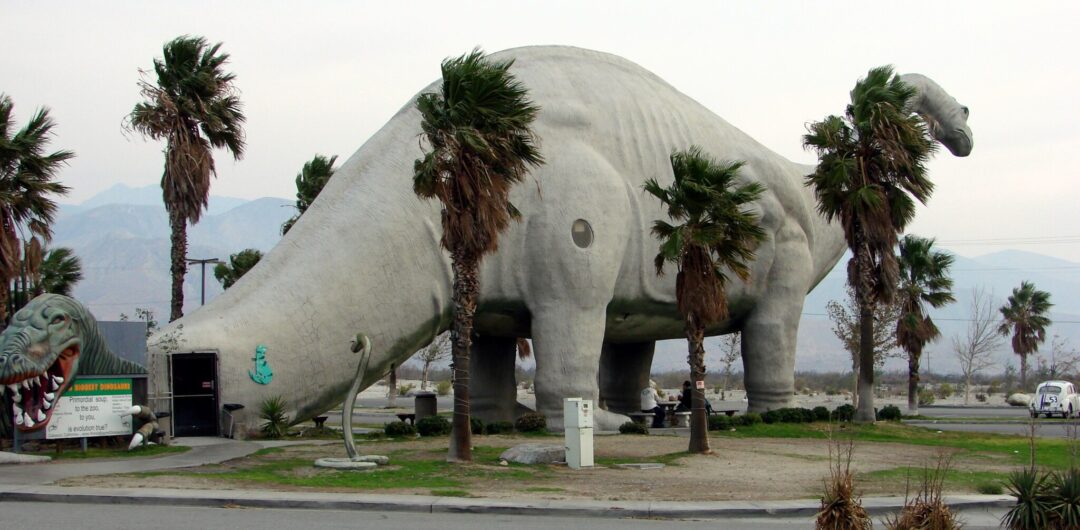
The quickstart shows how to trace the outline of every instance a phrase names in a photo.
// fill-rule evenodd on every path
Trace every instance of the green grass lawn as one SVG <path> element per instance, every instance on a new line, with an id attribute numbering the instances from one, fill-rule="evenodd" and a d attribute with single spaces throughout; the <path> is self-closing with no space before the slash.
<path id="1" fill-rule="evenodd" d="M 1008 456 L 1010 462 L 1019 465 L 1029 463 L 1030 453 L 1029 440 L 1026 436 L 998 434 L 949 431 L 939 431 L 934 429 L 889 422 L 878 422 L 874 424 L 843 424 L 832 431 L 836 437 L 851 437 L 857 442 L 881 442 L 957 448 L 969 453 L 988 453 Z M 736 427 L 736 431 L 716 431 L 709 434 L 718 438 L 727 437 L 758 438 L 814 438 L 823 439 L 829 437 L 830 425 L 823 423 L 806 424 L 762 424 Z M 1036 438 L 1036 462 L 1041 466 L 1053 469 L 1067 469 L 1072 461 L 1069 440 L 1052 438 Z"/>

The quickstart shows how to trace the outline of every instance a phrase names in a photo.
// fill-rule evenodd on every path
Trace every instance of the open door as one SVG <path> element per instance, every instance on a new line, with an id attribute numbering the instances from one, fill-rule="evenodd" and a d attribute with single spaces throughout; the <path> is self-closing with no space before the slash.
<path id="1" fill-rule="evenodd" d="M 172 355 L 173 422 L 174 428 L 174 436 L 215 436 L 219 435 L 217 373 L 217 353 L 182 353 Z"/>

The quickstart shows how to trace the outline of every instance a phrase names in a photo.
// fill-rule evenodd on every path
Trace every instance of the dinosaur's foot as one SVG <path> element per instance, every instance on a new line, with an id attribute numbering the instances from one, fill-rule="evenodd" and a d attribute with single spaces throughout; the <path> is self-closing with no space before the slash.
<path id="1" fill-rule="evenodd" d="M 632 420 L 627 416 L 596 408 L 593 412 L 593 425 L 594 431 L 617 431 L 621 425 Z M 547 415 L 547 427 L 549 431 L 557 432 L 561 432 L 565 430 L 565 422 L 560 410 L 556 416 L 555 414 Z"/>

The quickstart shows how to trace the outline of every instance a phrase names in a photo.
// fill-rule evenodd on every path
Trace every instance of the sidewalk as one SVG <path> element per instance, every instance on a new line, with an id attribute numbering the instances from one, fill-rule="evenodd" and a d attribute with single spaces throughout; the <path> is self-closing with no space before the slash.
<path id="1" fill-rule="evenodd" d="M 716 518 L 786 516 L 813 516 L 820 508 L 818 500 L 681 502 L 577 500 L 493 499 L 431 496 L 250 490 L 201 490 L 181 489 L 64 487 L 47 485 L 59 480 L 71 477 L 147 471 L 213 464 L 248 455 L 261 448 L 307 442 L 260 442 L 231 440 L 223 438 L 181 438 L 176 443 L 192 446 L 191 450 L 181 454 L 129 460 L 67 461 L 35 464 L 7 465 L 0 467 L 0 501 L 189 506 L 209 507 L 234 506 L 273 508 L 398 511 L 422 513 L 469 513 L 605 517 Z M 952 509 L 969 511 L 1007 508 L 1015 503 L 1012 497 L 987 495 L 948 496 L 947 501 Z M 903 497 L 863 498 L 863 505 L 871 515 L 895 513 L 904 503 Z"/>

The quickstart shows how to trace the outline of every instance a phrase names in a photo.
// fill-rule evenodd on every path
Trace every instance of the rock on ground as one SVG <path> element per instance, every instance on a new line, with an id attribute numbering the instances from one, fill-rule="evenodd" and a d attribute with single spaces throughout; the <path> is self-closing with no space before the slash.
<path id="1" fill-rule="evenodd" d="M 524 464 L 548 464 L 564 461 L 565 455 L 565 448 L 560 445 L 550 445 L 535 443 L 527 443 L 515 446 L 508 449 L 502 453 L 501 458 L 506 461 Z"/>
<path id="2" fill-rule="evenodd" d="M 1009 405 L 1021 407 L 1029 405 L 1031 401 L 1031 397 L 1029 395 L 1021 393 L 1015 393 L 1008 396 L 1006 401 Z"/>

